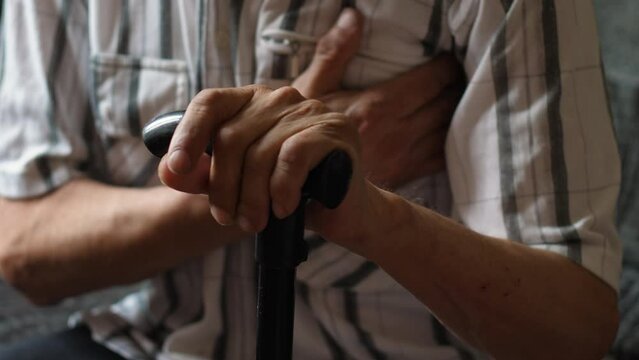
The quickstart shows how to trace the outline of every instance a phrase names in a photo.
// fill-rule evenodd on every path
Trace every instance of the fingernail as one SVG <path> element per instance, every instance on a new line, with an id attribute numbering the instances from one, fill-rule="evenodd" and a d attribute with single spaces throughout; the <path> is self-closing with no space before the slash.
<path id="1" fill-rule="evenodd" d="M 278 203 L 273 202 L 272 207 L 274 215 L 279 219 L 283 219 L 286 215 L 286 210 L 283 206 Z"/>
<path id="2" fill-rule="evenodd" d="M 228 226 L 233 224 L 233 220 L 229 213 L 215 206 L 211 206 L 210 210 L 212 214 L 212 215 L 219 224 L 224 226 Z"/>
<path id="3" fill-rule="evenodd" d="M 187 153 L 183 150 L 179 149 L 174 151 L 173 151 L 169 157 L 167 164 L 169 168 L 173 173 L 178 174 L 187 174 L 191 169 L 191 163 L 190 159 Z"/>
<path id="4" fill-rule="evenodd" d="M 342 28 L 349 29 L 355 29 L 357 25 L 357 19 L 356 15 L 355 10 L 354 10 L 350 8 L 345 8 L 347 9 L 343 10 L 337 22 L 337 25 Z"/>
<path id="5" fill-rule="evenodd" d="M 242 228 L 244 231 L 249 232 L 254 232 L 253 226 L 251 224 L 248 220 L 248 219 L 243 216 L 239 216 L 237 219 L 237 222 L 241 229 Z"/>

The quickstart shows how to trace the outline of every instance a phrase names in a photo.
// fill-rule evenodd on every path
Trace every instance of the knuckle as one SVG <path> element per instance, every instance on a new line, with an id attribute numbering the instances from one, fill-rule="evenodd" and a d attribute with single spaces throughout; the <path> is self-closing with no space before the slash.
<path id="1" fill-rule="evenodd" d="M 350 121 L 348 117 L 341 113 L 336 112 L 327 114 L 331 120 L 327 122 L 326 126 L 330 126 L 342 132 L 354 134 L 357 134 L 357 128 L 355 124 L 351 121 Z"/>
<path id="2" fill-rule="evenodd" d="M 330 120 L 325 122 L 319 125 L 325 127 L 332 132 L 339 133 L 349 133 L 353 131 L 356 133 L 356 129 L 354 125 L 349 121 L 348 121 L 347 117 L 339 113 L 331 113 L 330 116 L 331 116 Z"/>
<path id="3" fill-rule="evenodd" d="M 191 105 L 195 106 L 198 108 L 208 108 L 211 104 L 216 102 L 221 95 L 218 89 L 203 89 L 196 94 L 191 101 Z"/>
<path id="4" fill-rule="evenodd" d="M 299 150 L 301 149 L 302 142 L 305 136 L 306 135 L 302 134 L 288 139 L 281 145 L 280 154 L 279 158 L 278 165 L 283 171 L 290 172 L 301 161 L 302 157 Z"/>
<path id="5" fill-rule="evenodd" d="M 357 105 L 354 110 L 360 120 L 367 122 L 374 122 L 379 119 L 383 118 L 384 114 L 385 106 L 383 98 L 380 94 L 372 92 L 361 101 Z"/>
<path id="6" fill-rule="evenodd" d="M 298 90 L 293 87 L 289 86 L 284 86 L 272 91 L 270 95 L 273 102 L 278 103 L 283 103 L 288 104 L 300 101 L 305 99 Z"/>
<path id="7" fill-rule="evenodd" d="M 320 122 L 315 125 L 316 130 L 325 138 L 335 142 L 342 142 L 345 144 L 350 144 L 356 148 L 360 148 L 359 132 L 356 126 L 345 116 L 339 113 L 331 113 L 327 115 L 331 117 L 328 120 Z"/>
<path id="8" fill-rule="evenodd" d="M 364 120 L 363 114 L 360 107 L 358 106 L 350 106 L 345 112 L 346 116 L 355 124 L 361 124 L 363 123 L 365 119 Z"/>
<path id="9" fill-rule="evenodd" d="M 237 128 L 231 124 L 232 125 L 223 125 L 218 131 L 215 136 L 214 141 L 214 146 L 218 147 L 227 148 L 235 148 L 240 146 L 244 144 L 246 135 L 241 131 Z"/>
<path id="10" fill-rule="evenodd" d="M 324 113 L 328 111 L 328 109 L 326 105 L 321 101 L 316 99 L 307 99 L 309 100 L 305 100 L 303 104 L 310 110 L 314 113 Z"/>
<path id="11" fill-rule="evenodd" d="M 313 115 L 325 113 L 327 112 L 327 108 L 325 104 L 319 100 L 313 99 L 309 99 L 300 103 L 297 107 L 295 113 L 302 116 L 307 115 Z"/>

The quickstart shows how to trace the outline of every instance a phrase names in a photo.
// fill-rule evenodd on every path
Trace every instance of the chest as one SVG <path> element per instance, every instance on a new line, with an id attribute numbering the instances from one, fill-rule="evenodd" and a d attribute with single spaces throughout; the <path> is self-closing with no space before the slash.
<path id="1" fill-rule="evenodd" d="M 215 0 L 155 1 L 134 0 L 113 2 L 89 1 L 89 37 L 91 53 L 92 94 L 94 116 L 108 148 L 106 152 L 115 183 L 128 184 L 139 168 L 150 160 L 139 140 L 140 129 L 157 114 L 184 108 L 199 89 L 214 87 L 227 87 L 258 83 L 276 87 L 286 84 L 311 61 L 316 41 L 335 24 L 344 5 L 342 0 L 249 0 L 243 1 Z M 451 48 L 451 36 L 445 30 L 446 0 L 357 0 L 356 6 L 365 19 L 362 40 L 357 53 L 347 69 L 344 82 L 347 87 L 360 88 L 383 81 L 427 60 L 437 52 Z"/>

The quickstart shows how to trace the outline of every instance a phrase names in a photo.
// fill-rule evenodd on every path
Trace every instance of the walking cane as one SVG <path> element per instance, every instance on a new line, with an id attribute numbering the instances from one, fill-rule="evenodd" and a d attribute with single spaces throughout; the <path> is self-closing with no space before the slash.
<path id="1" fill-rule="evenodd" d="M 266 229 L 256 235 L 255 246 L 255 256 L 259 268 L 257 296 L 257 333 L 256 356 L 258 360 L 291 360 L 292 354 L 294 307 L 294 286 L 296 267 L 307 258 L 308 251 L 306 243 L 303 238 L 304 226 L 304 210 L 307 200 L 313 199 L 330 209 L 336 208 L 346 195 L 352 171 L 351 159 L 343 150 L 333 150 L 309 174 L 302 190 L 301 201 L 294 213 L 283 219 L 278 219 L 271 211 Z M 185 111 L 177 111 L 158 116 L 145 126 L 142 136 L 147 147 L 155 156 L 162 157 L 167 151 L 172 136 Z M 211 154 L 212 148 L 210 143 L 206 153 Z"/>

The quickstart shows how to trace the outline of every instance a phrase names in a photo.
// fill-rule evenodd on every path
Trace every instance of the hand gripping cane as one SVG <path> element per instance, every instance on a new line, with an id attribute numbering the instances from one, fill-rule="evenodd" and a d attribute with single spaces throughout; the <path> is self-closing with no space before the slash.
<path id="1" fill-rule="evenodd" d="M 296 267 L 307 259 L 308 249 L 303 237 L 305 204 L 309 199 L 313 199 L 330 209 L 336 208 L 346 196 L 352 171 L 351 159 L 343 150 L 333 150 L 309 174 L 302 190 L 301 201 L 294 213 L 283 219 L 278 219 L 271 211 L 266 229 L 256 235 L 255 246 L 255 256 L 259 268 L 257 296 L 257 341 L 256 354 L 258 360 L 291 360 L 293 332 L 294 306 L 294 286 Z M 185 111 L 177 111 L 158 116 L 145 126 L 142 136 L 147 147 L 155 156 L 162 157 L 167 151 L 172 136 Z M 205 150 L 211 155 L 212 145 Z"/>

